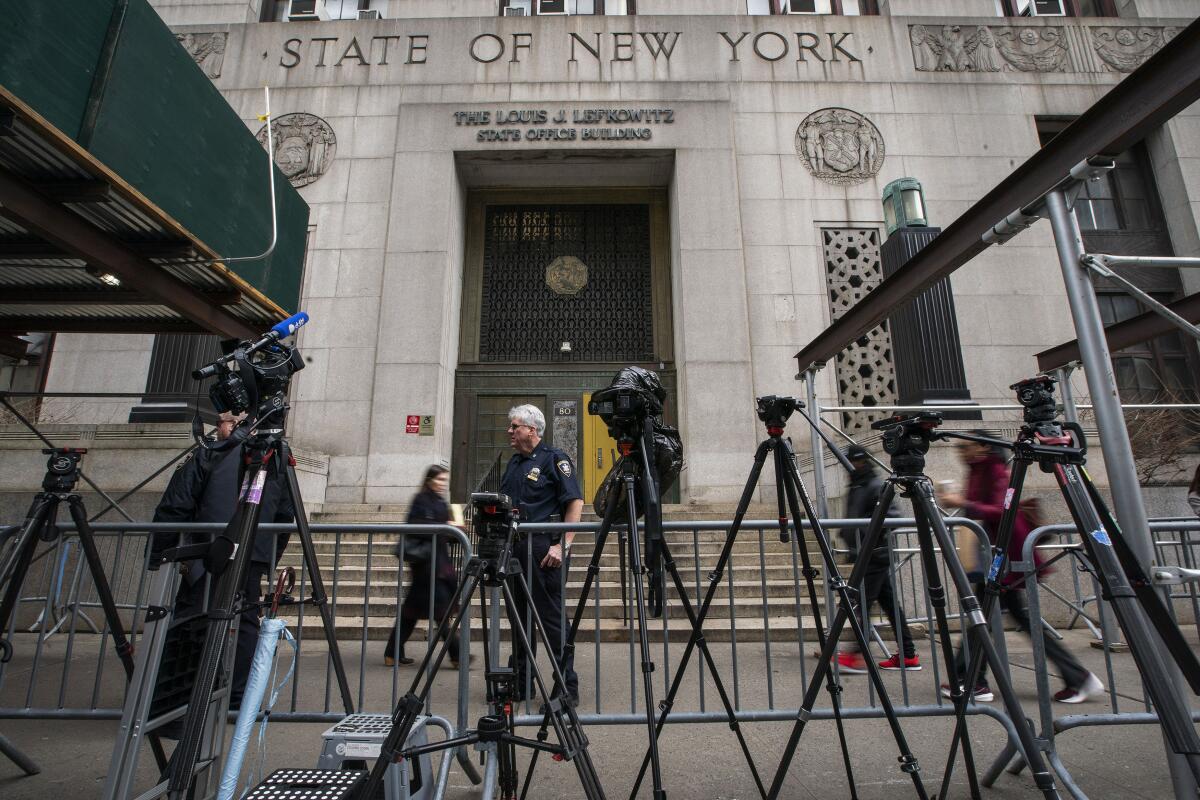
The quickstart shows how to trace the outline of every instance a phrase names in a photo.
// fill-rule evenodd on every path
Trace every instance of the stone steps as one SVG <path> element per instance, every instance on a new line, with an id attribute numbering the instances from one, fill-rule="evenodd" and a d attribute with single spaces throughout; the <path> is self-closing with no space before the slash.
<path id="1" fill-rule="evenodd" d="M 733 545 L 726 572 L 718 586 L 706 629 L 713 641 L 730 641 L 730 616 L 735 620 L 738 640 L 762 641 L 768 628 L 772 639 L 796 641 L 798 619 L 810 627 L 813 610 L 807 600 L 807 586 L 800 581 L 798 609 L 793 559 L 800 564 L 792 543 L 780 543 L 777 530 L 769 527 L 773 511 L 757 514 L 765 529 L 744 527 Z M 411 580 L 408 569 L 393 555 L 400 533 L 313 533 L 313 545 L 332 604 L 339 638 L 360 639 L 365 605 L 367 639 L 387 638 L 394 624 L 399 602 Z M 609 537 L 599 563 L 598 579 L 581 623 L 580 638 L 624 642 L 627 632 L 620 586 L 622 572 L 616 533 Z M 726 530 L 668 531 L 665 535 L 695 608 L 708 588 L 708 576 L 716 564 L 726 541 Z M 575 539 L 565 597 L 568 619 L 579 597 L 594 544 L 594 532 L 581 532 Z M 651 640 L 686 641 L 689 631 L 686 615 L 668 576 L 666 612 L 669 631 L 663 632 L 663 619 L 650 621 Z M 397 522 L 405 518 L 401 507 L 327 508 L 314 522 Z M 305 636 L 321 636 L 319 615 L 307 607 L 302 628 Z M 299 568 L 304 560 L 294 539 L 280 563 Z M 824 587 L 818 578 L 818 608 L 824 604 Z M 283 609 L 281 616 L 295 621 L 297 609 Z M 814 561 L 820 560 L 814 544 L 808 544 Z M 338 567 L 335 604 L 334 565 L 335 557 Z M 627 594 L 632 603 L 632 580 L 627 580 Z M 477 605 L 471 627 L 479 628 Z M 722 518 L 709 512 L 706 519 Z M 675 510 L 675 520 L 685 512 Z M 732 517 L 732 507 L 723 516 Z"/>
<path id="2" fill-rule="evenodd" d="M 798 630 L 796 617 L 771 617 L 766 626 L 762 618 L 738 618 L 735 628 L 737 642 L 762 642 L 765 638 L 764 631 L 769 629 L 771 642 L 798 642 Z M 602 642 L 626 642 L 630 635 L 629 625 L 620 618 L 600 620 L 599 628 L 581 626 L 578 638 L 580 648 L 598 638 Z M 673 621 L 665 631 L 662 619 L 648 619 L 647 634 L 651 642 L 661 643 L 665 638 L 672 643 L 686 643 L 692 630 L 685 620 Z M 362 638 L 362 617 L 339 617 L 335 621 L 335 629 L 338 639 L 344 641 L 356 641 Z M 367 621 L 366 638 L 371 641 L 387 640 L 394 626 L 394 619 L 372 616 Z M 726 643 L 734 639 L 728 620 L 720 621 L 710 618 L 704 628 L 706 641 Z M 303 638 L 320 640 L 324 635 L 318 615 L 306 613 L 302 632 Z M 812 617 L 804 616 L 802 620 L 805 641 L 814 646 L 816 641 Z M 482 630 L 478 614 L 474 613 L 471 618 L 472 642 L 479 642 Z M 428 635 L 424 622 L 414 630 L 409 644 L 425 640 Z M 508 622 L 502 619 L 501 631 L 508 632 Z M 296 634 L 295 624 L 288 626 Z M 886 625 L 879 629 L 885 633 Z"/>

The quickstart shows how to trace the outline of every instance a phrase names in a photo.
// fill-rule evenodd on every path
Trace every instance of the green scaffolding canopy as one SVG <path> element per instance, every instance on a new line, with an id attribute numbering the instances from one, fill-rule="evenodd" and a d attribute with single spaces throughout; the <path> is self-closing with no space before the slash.
<path id="1" fill-rule="evenodd" d="M 265 252 L 273 236 L 267 152 L 145 0 L 60 0 L 52 3 L 17 3 L 0 29 L 0 331 L 209 332 L 232 337 L 250 336 L 297 309 L 310 209 L 277 168 L 275 172 L 278 242 L 269 258 L 223 264 L 223 260 Z"/>

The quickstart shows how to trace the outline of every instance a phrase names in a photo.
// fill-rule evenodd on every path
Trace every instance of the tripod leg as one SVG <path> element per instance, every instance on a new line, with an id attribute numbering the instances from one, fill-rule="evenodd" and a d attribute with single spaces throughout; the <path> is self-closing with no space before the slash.
<path id="1" fill-rule="evenodd" d="M 480 574 L 483 564 L 477 559 L 471 559 L 464 571 L 466 576 L 459 583 L 438 626 L 434 641 L 440 643 L 437 648 L 427 648 L 408 691 L 398 702 L 392 714 L 392 725 L 381 746 L 380 753 L 365 783 L 356 795 L 356 800 L 373 800 L 381 790 L 387 769 L 399 756 L 399 751 L 410 734 L 430 692 L 437 672 L 461 623 L 466 606 L 470 603 L 480 580 Z"/>
<path id="2" fill-rule="evenodd" d="M 1121 535 L 1117 528 L 1105 529 L 1096 510 L 1083 486 L 1083 479 L 1078 468 L 1071 465 L 1055 465 L 1055 474 L 1079 531 L 1085 550 L 1128 643 L 1146 690 L 1156 710 L 1169 750 L 1186 757 L 1189 768 L 1200 783 L 1200 737 L 1196 732 L 1188 706 L 1170 673 L 1167 663 L 1146 619 L 1145 612 L 1120 563 L 1112 541 Z"/>
<path id="3" fill-rule="evenodd" d="M 855 565 L 848 582 L 842 579 L 835 567 L 828 576 L 835 594 L 839 597 L 839 603 L 815 670 L 809 681 L 802 704 L 768 795 L 768 800 L 777 800 L 806 723 L 809 719 L 827 672 L 831 670 L 831 660 L 844 625 L 849 624 L 859 645 L 866 653 L 869 643 L 855 612 L 852 587 L 862 585 L 869 559 L 860 559 Z M 901 770 L 911 776 L 917 796 L 923 800 L 927 800 L 928 796 L 920 776 L 920 764 L 908 745 L 877 665 L 869 658 L 866 663 L 869 678 L 874 686 L 900 753 Z M 885 485 L 864 537 L 862 552 L 873 552 L 883 534 L 885 518 L 894 498 L 895 488 L 890 480 Z"/>
<path id="4" fill-rule="evenodd" d="M 314 547 L 295 469 L 295 461 L 288 443 L 282 439 L 277 456 L 285 471 L 287 488 L 292 500 L 297 530 L 312 591 L 312 600 L 321 616 L 324 634 L 346 714 L 353 714 L 353 701 L 338 642 L 332 614 Z"/>
<path id="5" fill-rule="evenodd" d="M 171 758 L 169 785 L 169 800 L 183 800 L 194 780 L 205 727 L 214 724 L 224 727 L 224 720 L 209 720 L 214 687 L 221 670 L 230 627 L 236 617 L 235 604 L 253 549 L 251 545 L 257 527 L 261 509 L 259 502 L 267 477 L 267 454 L 262 454 L 257 463 L 251 464 L 243 479 L 244 492 L 227 531 L 235 529 L 236 555 L 220 575 L 215 596 L 209 606 L 205 642 L 188 706 L 189 711 L 184 720 L 184 732 Z M 227 706 L 228 694 L 219 705 L 221 709 Z"/>
<path id="6" fill-rule="evenodd" d="M 692 633 L 688 640 L 666 697 L 660 705 L 661 710 L 656 729 L 661 734 L 683 680 L 694 649 L 704 641 L 703 626 L 729 560 L 742 522 L 753 499 L 767 455 L 771 448 L 771 440 L 765 440 L 757 447 L 751 471 L 735 512 L 734 518 L 714 568 L 708 575 L 708 588 L 692 623 Z M 650 762 L 650 751 L 648 747 L 630 793 L 636 796 Z M 737 724 L 732 711 L 732 704 L 728 702 L 723 685 L 718 684 L 731 724 Z M 681 597 L 687 596 L 676 575 L 677 588 Z M 764 790 L 760 781 L 760 793 Z M 755 765 L 750 761 L 753 771 Z"/>
<path id="7" fill-rule="evenodd" d="M 1008 558 L 1007 554 L 1019 508 L 1028 462 L 1019 458 L 1014 460 L 1006 500 L 1006 505 L 1000 520 L 996 543 L 991 547 L 992 560 L 985 577 L 982 613 L 985 620 L 991 620 L 1002 589 L 1000 581 L 1006 572 Z M 967 698 L 963 698 L 961 704 L 955 695 L 957 688 L 952 674 L 948 673 L 951 677 L 952 696 L 956 711 L 955 730 L 943 775 L 939 798 L 947 798 L 960 740 L 967 736 L 966 722 Z M 982 653 L 980 645 L 964 636 L 962 642 L 963 649 L 967 656 L 963 687 L 966 693 L 972 693 L 978 682 L 982 666 Z M 973 774 L 970 778 L 973 788 L 975 781 Z"/>
<path id="8" fill-rule="evenodd" d="M 16 607 L 25 576 L 27 572 L 37 545 L 38 535 L 45 523 L 55 500 L 51 495 L 39 493 L 33 501 L 23 526 L 10 552 L 9 563 L 5 565 L 3 572 L 9 578 L 3 597 L 0 601 L 0 662 L 7 662 L 12 657 L 12 646 L 6 635 L 10 618 Z"/>
<path id="9" fill-rule="evenodd" d="M 980 606 L 954 548 L 954 543 L 934 505 L 932 485 L 927 477 L 921 476 L 911 482 L 911 494 L 915 515 L 918 521 L 925 520 L 926 526 L 917 525 L 919 538 L 928 539 L 931 532 L 942 552 L 944 562 L 967 616 L 971 635 L 976 637 L 990 666 L 1010 717 L 1018 733 L 1027 763 L 1036 785 L 1048 800 L 1057 800 L 1059 796 L 1052 776 L 1034 740 L 1032 731 L 1008 676 L 1007 665 L 999 659 Z M 921 541 L 922 550 L 932 551 L 935 541 Z M 938 576 L 935 570 L 931 575 L 927 570 L 927 578 Z M 968 742 L 964 736 L 964 754 Z"/>
<path id="10" fill-rule="evenodd" d="M 965 718 L 967 702 L 975 684 L 969 682 L 965 690 L 960 682 L 957 660 L 949 629 L 945 588 L 942 583 L 934 550 L 935 549 L 925 508 L 914 500 L 913 505 L 917 526 L 919 546 L 929 601 L 933 609 L 946 672 L 951 690 L 951 697 L 956 717 L 956 734 L 952 748 L 956 750 L 959 740 L 962 745 L 964 765 L 967 774 L 970 793 L 973 800 L 980 800 L 978 780 L 973 751 L 966 729 Z M 949 787 L 950 772 L 946 772 L 943 778 L 941 798 Z M 974 647 L 971 639 L 964 630 L 963 648 Z M 956 735 L 959 728 L 964 731 L 961 739 Z M 944 557 L 950 558 L 944 551 Z"/>
<path id="11" fill-rule="evenodd" d="M 30 758 L 17 748 L 4 736 L 0 734 L 0 754 L 2 754 L 10 760 L 28 776 L 39 774 L 41 770 L 39 766 Z"/>
<path id="12" fill-rule="evenodd" d="M 586 607 L 593 583 L 597 581 L 600 569 L 599 565 L 607 538 L 614 523 L 621 494 L 615 491 L 609 491 L 604 515 L 595 540 L 593 552 L 586 570 L 585 577 L 562 650 L 564 664 L 574 655 L 575 641 Z M 539 739 L 545 739 L 550 721 L 549 715 L 545 715 L 537 735 Z M 560 689 L 565 688 L 565 684 L 560 684 L 556 682 L 551 694 L 556 694 Z M 624 585 L 621 591 L 624 598 Z"/>
<path id="13" fill-rule="evenodd" d="M 507 577 L 501 586 L 516 643 L 521 647 L 547 710 L 546 714 L 553 722 L 566 758 L 574 763 L 587 800 L 604 800 L 605 796 L 593 764 L 587 751 L 588 742 L 574 707 L 574 700 L 564 694 L 557 696 L 547 693 L 545 681 L 533 655 L 532 645 L 516 611 L 517 606 L 509 582 L 513 578 L 524 594 L 525 606 L 530 610 L 534 636 L 541 640 L 548 653 L 553 651 L 528 587 L 519 574 Z M 556 687 L 565 685 L 562 673 L 556 661 L 552 656 L 549 660 Z M 524 787 L 527 792 L 532 772 L 532 764 Z"/>
<path id="14" fill-rule="evenodd" d="M 1078 468 L 1079 476 L 1105 529 L 1114 533 L 1112 540 L 1115 553 L 1145 612 L 1194 693 L 1200 694 L 1200 662 L 1195 651 L 1184 638 L 1177 624 L 1159 592 L 1144 571 L 1138 559 L 1129 546 L 1095 486 L 1084 469 Z"/>
<path id="15" fill-rule="evenodd" d="M 133 647 L 126 636 L 124 626 L 120 617 L 87 516 L 82 499 L 79 495 L 71 495 L 67 498 L 69 511 L 77 530 L 81 546 L 109 627 L 116 651 L 124 667 L 128 682 L 132 679 L 134 672 Z M 166 769 L 168 763 L 161 739 L 157 734 L 151 734 L 150 739 L 153 752 L 160 771 Z"/>
<path id="16" fill-rule="evenodd" d="M 629 510 L 630 552 L 636 613 L 647 724 L 651 761 L 651 771 L 653 787 L 652 796 L 655 800 L 665 800 L 666 795 L 663 789 L 660 758 L 654 713 L 655 709 L 652 673 L 654 669 L 647 630 L 642 558 L 638 527 L 636 498 L 637 490 L 635 474 L 630 473 L 625 476 L 626 494 Z"/>
<path id="17" fill-rule="evenodd" d="M 798 495 L 803 501 L 804 509 L 824 557 L 828 556 L 826 560 L 827 571 L 837 572 L 827 537 L 812 506 L 804 486 L 794 468 L 794 462 L 791 458 L 790 448 L 781 439 L 781 447 L 776 449 L 776 469 L 779 497 L 780 519 L 784 518 L 784 503 L 785 497 L 792 519 L 796 520 L 797 544 L 803 565 L 802 574 L 805 578 L 819 647 L 824 652 L 826 641 L 824 629 L 818 609 L 818 595 L 815 584 L 817 570 L 813 568 L 807 546 L 807 539 L 800 521 L 798 505 Z M 842 690 L 832 670 L 827 673 L 826 689 L 829 693 L 849 788 L 852 800 L 857 799 L 857 788 L 842 717 L 840 697 Z M 863 653 L 870 660 L 869 649 L 864 648 Z"/>

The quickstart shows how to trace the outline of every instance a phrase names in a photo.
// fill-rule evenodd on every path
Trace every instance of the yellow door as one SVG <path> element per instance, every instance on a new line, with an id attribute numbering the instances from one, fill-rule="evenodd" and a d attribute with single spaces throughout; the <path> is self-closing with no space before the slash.
<path id="1" fill-rule="evenodd" d="M 598 416 L 587 414 L 586 411 L 591 395 L 585 394 L 583 400 L 584 417 L 583 430 L 583 446 L 581 451 L 583 486 L 585 503 L 590 504 L 601 482 L 612 466 L 616 456 L 616 442 L 609 434 L 604 421 Z"/>

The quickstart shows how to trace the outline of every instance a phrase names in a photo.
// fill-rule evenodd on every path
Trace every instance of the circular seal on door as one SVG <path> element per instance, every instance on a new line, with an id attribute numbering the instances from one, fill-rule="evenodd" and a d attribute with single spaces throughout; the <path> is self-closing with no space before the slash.
<path id="1" fill-rule="evenodd" d="M 334 157 L 336 150 L 336 137 L 330 125 L 324 120 L 310 113 L 301 112 L 285 114 L 272 120 L 271 126 L 276 164 L 292 185 L 297 188 L 310 184 L 325 174 Z M 263 125 L 255 137 L 265 148 L 267 126 Z"/>
<path id="2" fill-rule="evenodd" d="M 546 285 L 557 294 L 564 295 L 576 295 L 586 286 L 588 278 L 588 268 L 581 260 L 574 256 L 560 256 L 552 261 L 546 270 Z"/>
<path id="3" fill-rule="evenodd" d="M 883 138 L 873 123 L 861 114 L 845 108 L 832 107 L 818 110 L 807 116 L 798 126 L 795 141 L 795 148 L 809 172 L 816 178 L 835 185 L 852 185 L 864 182 L 875 176 L 881 168 L 885 157 L 885 147 Z"/>

